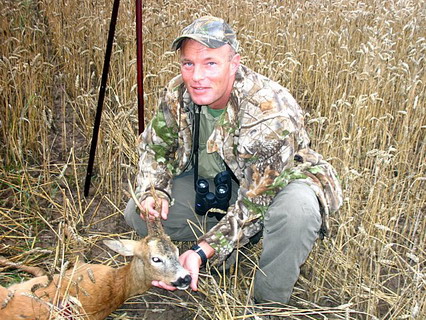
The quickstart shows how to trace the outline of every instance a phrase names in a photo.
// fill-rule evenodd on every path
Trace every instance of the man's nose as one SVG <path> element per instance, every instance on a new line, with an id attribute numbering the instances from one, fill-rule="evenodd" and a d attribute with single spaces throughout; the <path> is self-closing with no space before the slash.
<path id="1" fill-rule="evenodd" d="M 201 80 L 205 78 L 205 73 L 203 68 L 201 68 L 203 67 L 198 65 L 194 66 L 193 79 L 196 82 Z"/>

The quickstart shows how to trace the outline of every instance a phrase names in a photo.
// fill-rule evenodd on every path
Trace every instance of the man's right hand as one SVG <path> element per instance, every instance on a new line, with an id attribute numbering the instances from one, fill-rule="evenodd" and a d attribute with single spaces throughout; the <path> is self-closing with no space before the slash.
<path id="1" fill-rule="evenodd" d="M 141 207 L 145 209 L 148 214 L 148 219 L 152 221 L 153 219 L 161 217 L 162 220 L 167 220 L 167 218 L 169 210 L 169 204 L 168 200 L 160 198 L 160 200 L 162 203 L 161 209 L 161 213 L 156 210 L 155 205 L 155 200 L 154 198 L 149 196 L 145 200 L 141 202 Z M 144 221 L 145 217 L 143 213 L 139 214 Z"/>

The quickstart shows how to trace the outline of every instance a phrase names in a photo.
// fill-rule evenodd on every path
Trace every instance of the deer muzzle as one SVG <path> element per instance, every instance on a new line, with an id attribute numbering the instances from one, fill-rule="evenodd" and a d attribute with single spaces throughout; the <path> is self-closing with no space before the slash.
<path id="1" fill-rule="evenodd" d="M 192 279 L 190 275 L 189 274 L 184 277 L 181 277 L 179 278 L 175 281 L 171 283 L 173 286 L 180 290 L 185 290 L 189 287 L 189 283 L 190 285 Z"/>

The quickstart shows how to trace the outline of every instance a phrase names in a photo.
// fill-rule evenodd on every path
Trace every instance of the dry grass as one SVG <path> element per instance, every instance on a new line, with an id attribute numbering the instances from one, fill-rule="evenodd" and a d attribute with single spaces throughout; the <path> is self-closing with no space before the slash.
<path id="1" fill-rule="evenodd" d="M 294 305 L 279 309 L 265 306 L 253 312 L 250 298 L 254 268 L 260 246 L 249 250 L 237 270 L 230 274 L 204 275 L 200 293 L 169 294 L 156 290 L 141 299 L 162 300 L 164 310 L 174 305 L 186 310 L 184 318 L 215 319 L 253 319 L 254 314 L 269 314 L 296 319 L 420 319 L 426 318 L 426 220 L 426 99 L 425 95 L 426 9 L 423 1 L 324 1 L 213 1 L 145 0 L 144 5 L 144 86 L 147 121 L 155 107 L 159 91 L 178 70 L 177 58 L 168 48 L 178 31 L 196 17 L 206 14 L 223 16 L 238 30 L 244 63 L 288 87 L 307 113 L 306 122 L 314 148 L 326 156 L 340 173 L 345 195 L 344 207 L 332 217 L 332 236 L 317 245 L 307 262 L 294 293 Z M 3 0 L 0 10 L 1 45 L 0 50 L 0 187 L 0 253 L 18 262 L 43 266 L 51 270 L 72 259 L 85 241 L 86 257 L 93 261 L 105 261 L 105 253 L 96 246 L 96 240 L 106 236 L 133 236 L 123 225 L 122 211 L 127 200 L 127 179 L 134 180 L 137 157 L 135 151 L 137 124 L 134 1 L 122 1 L 120 10 L 95 167 L 91 196 L 84 199 L 82 192 L 111 11 L 112 1 Z M 3 285 L 15 281 L 24 275 L 3 270 L 0 275 Z M 64 237 L 65 223 L 72 227 L 74 236 Z M 125 320 L 124 309 L 115 316 Z M 152 314 L 152 319 L 161 318 L 161 313 Z"/>

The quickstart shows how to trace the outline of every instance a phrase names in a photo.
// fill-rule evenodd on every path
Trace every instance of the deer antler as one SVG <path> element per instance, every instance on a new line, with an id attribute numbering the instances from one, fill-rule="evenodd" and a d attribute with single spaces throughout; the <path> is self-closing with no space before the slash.
<path id="1" fill-rule="evenodd" d="M 162 223 L 160 218 L 149 219 L 147 209 L 142 207 L 134 192 L 129 180 L 129 185 L 130 193 L 134 201 L 138 207 L 141 213 L 144 215 L 146 224 L 147 225 L 148 235 L 155 236 L 164 236 L 165 234 Z M 162 209 L 162 199 L 156 194 L 154 186 L 151 186 L 151 194 L 155 201 L 155 207 L 157 211 L 161 213 Z"/>
<path id="2" fill-rule="evenodd" d="M 161 220 L 159 217 L 152 220 L 146 218 L 146 222 L 148 231 L 148 234 L 152 236 L 161 236 L 165 234 Z M 157 195 L 153 186 L 151 186 L 151 194 L 152 194 L 155 201 L 155 209 L 159 212 L 161 213 L 162 209 L 162 199 Z"/>

